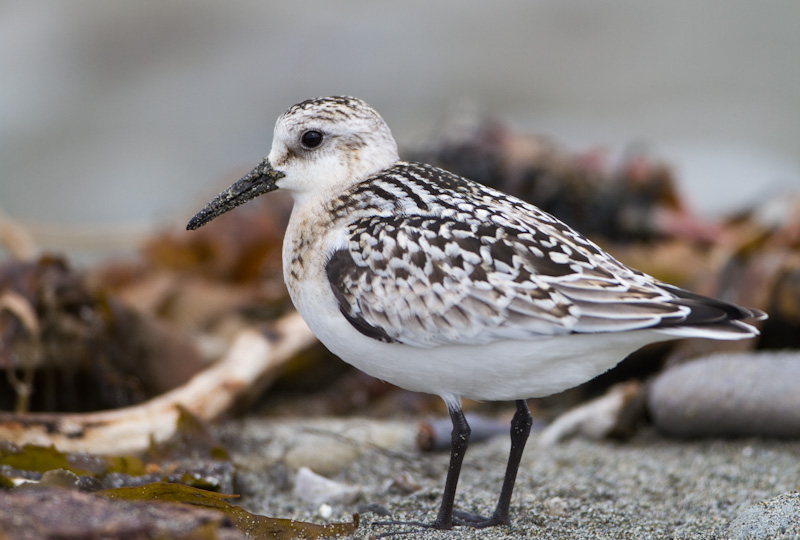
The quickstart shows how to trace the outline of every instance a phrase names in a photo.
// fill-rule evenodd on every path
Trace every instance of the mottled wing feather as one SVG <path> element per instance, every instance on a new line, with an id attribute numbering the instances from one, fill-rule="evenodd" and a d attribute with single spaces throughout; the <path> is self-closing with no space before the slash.
<path id="1" fill-rule="evenodd" d="M 373 338 L 422 346 L 458 343 L 477 344 L 503 339 L 522 339 L 545 335 L 634 329 L 655 325 L 669 317 L 683 318 L 688 309 L 663 303 L 665 295 L 653 287 L 637 285 L 585 261 L 586 273 L 576 273 L 573 264 L 555 262 L 534 239 L 520 240 L 521 231 L 477 223 L 467 226 L 461 222 L 428 216 L 367 217 L 350 225 L 348 246 L 333 253 L 327 265 L 327 274 L 342 312 L 359 331 Z"/>
<path id="2" fill-rule="evenodd" d="M 525 269 L 496 268 L 489 254 L 491 250 L 475 237 L 464 237 L 456 241 L 451 234 L 453 224 L 425 217 L 376 218 L 358 221 L 351 228 L 350 242 L 347 248 L 334 252 L 327 265 L 327 274 L 343 315 L 363 333 L 379 339 L 423 346 L 430 346 L 448 343 L 484 343 L 498 339 L 569 332 L 576 321 L 567 301 L 536 276 L 522 275 Z"/>
<path id="3" fill-rule="evenodd" d="M 720 323 L 755 316 L 752 312 L 666 285 L 617 261 L 579 233 L 531 204 L 428 165 L 401 163 L 357 185 L 335 202 L 332 210 L 346 229 L 346 242 L 330 256 L 326 271 L 342 313 L 361 333 L 377 339 L 421 346 L 448 344 L 480 344 L 503 339 L 525 339 L 556 334 L 624 331 L 646 328 L 670 328 Z"/>

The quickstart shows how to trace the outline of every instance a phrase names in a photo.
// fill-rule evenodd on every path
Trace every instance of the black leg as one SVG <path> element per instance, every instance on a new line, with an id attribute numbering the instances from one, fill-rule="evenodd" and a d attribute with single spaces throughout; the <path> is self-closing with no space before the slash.
<path id="1" fill-rule="evenodd" d="M 525 400 L 517 400 L 517 410 L 511 422 L 511 448 L 506 471 L 501 491 L 496 508 L 487 525 L 508 524 L 510 502 L 521 458 L 530 433 L 533 419 Z"/>
<path id="2" fill-rule="evenodd" d="M 529 437 L 532 424 L 532 416 L 525 400 L 516 400 L 517 410 L 511 422 L 510 434 L 511 446 L 505 475 L 499 498 L 494 512 L 491 517 L 487 518 L 469 513 L 453 510 L 453 498 L 455 494 L 455 484 L 452 487 L 448 507 L 448 512 L 451 517 L 450 524 L 482 528 L 498 525 L 508 524 L 510 504 L 514 486 L 524 448 Z M 447 484 L 440 514 L 433 526 L 437 527 L 444 514 L 448 493 Z M 459 472 L 467 442 L 464 441 L 463 450 L 459 450 L 460 454 L 457 467 Z M 451 469 L 448 475 L 448 486 L 455 457 L 454 449 L 451 458 Z M 453 447 L 455 449 L 456 420 L 454 418 Z M 468 440 L 469 429 L 464 419 Z M 455 483 L 458 477 L 458 473 L 455 474 Z"/>
<path id="3" fill-rule="evenodd" d="M 439 529 L 451 529 L 453 525 L 453 511 L 455 494 L 464 456 L 468 446 L 471 430 L 460 408 L 455 410 L 449 410 L 453 426 L 451 437 L 451 450 L 450 461 L 442 501 L 438 515 L 431 527 Z"/>
<path id="4" fill-rule="evenodd" d="M 508 455 L 508 463 L 502 489 L 492 516 L 488 518 L 482 516 L 456 511 L 454 521 L 456 525 L 462 525 L 479 529 L 496 525 L 504 525 L 508 523 L 508 511 L 511 504 L 511 499 L 523 450 L 530 434 L 533 417 L 527 403 L 523 398 L 517 401 L 517 411 L 511 421 L 511 451 Z"/>
<path id="5" fill-rule="evenodd" d="M 464 456 L 468 446 L 471 430 L 461 409 L 451 410 L 450 414 L 453 425 L 450 462 L 440 509 L 436 520 L 429 525 L 413 522 L 401 523 L 439 529 L 450 529 L 455 525 L 482 528 L 508 523 L 510 503 L 517 474 L 521 459 L 532 425 L 532 417 L 525 400 L 517 400 L 517 410 L 511 422 L 511 447 L 504 479 L 497 505 L 491 517 L 486 517 L 461 511 L 454 510 L 454 498 Z M 378 538 L 408 534 L 404 532 L 379 535 Z M 402 524 L 399 522 L 382 522 L 376 524 Z"/>

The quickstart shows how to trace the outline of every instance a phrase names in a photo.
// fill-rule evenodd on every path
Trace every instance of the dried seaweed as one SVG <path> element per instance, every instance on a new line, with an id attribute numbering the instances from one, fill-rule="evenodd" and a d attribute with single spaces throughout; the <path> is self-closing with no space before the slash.
<path id="1" fill-rule="evenodd" d="M 322 525 L 286 519 L 268 517 L 249 513 L 241 508 L 227 503 L 224 499 L 236 496 L 219 494 L 185 486 L 167 483 L 155 483 L 144 486 L 100 491 L 100 495 L 115 499 L 160 501 L 196 505 L 218 510 L 226 514 L 236 526 L 245 532 L 248 538 L 264 538 L 285 539 L 304 538 L 308 539 L 353 534 L 359 525 L 358 514 L 354 514 L 352 523 L 337 523 Z"/>

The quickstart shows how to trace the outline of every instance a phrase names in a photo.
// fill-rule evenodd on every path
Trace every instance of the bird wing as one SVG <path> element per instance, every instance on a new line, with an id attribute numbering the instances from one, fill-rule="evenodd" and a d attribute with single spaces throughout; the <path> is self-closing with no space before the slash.
<path id="1" fill-rule="evenodd" d="M 501 207 L 472 220 L 454 215 L 377 215 L 356 219 L 347 225 L 346 243 L 331 254 L 325 269 L 342 314 L 362 333 L 379 340 L 426 347 L 448 344 L 480 344 L 505 339 L 522 339 L 571 333 L 622 331 L 684 322 L 692 308 L 671 301 L 675 295 L 660 288 L 655 280 L 623 265 L 564 224 L 532 206 L 496 192 L 488 195 L 503 197 Z"/>

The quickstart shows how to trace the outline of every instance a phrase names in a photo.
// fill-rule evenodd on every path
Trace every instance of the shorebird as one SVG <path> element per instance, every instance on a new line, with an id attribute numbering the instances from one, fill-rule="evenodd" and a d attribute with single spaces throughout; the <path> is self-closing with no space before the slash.
<path id="1" fill-rule="evenodd" d="M 525 399 L 550 395 L 588 381 L 614 366 L 634 350 L 654 342 L 687 337 L 733 340 L 753 337 L 759 333 L 749 322 L 765 317 L 764 313 L 699 295 L 662 282 L 622 264 L 577 231 L 529 203 L 430 165 L 401 161 L 389 127 L 375 110 L 358 98 L 339 96 L 307 100 L 290 107 L 276 122 L 271 150 L 258 166 L 211 201 L 186 226 L 193 230 L 252 198 L 279 189 L 289 192 L 295 201 L 283 244 L 283 274 L 293 303 L 317 338 L 332 352 L 368 374 L 407 389 L 442 396 L 453 424 L 450 462 L 439 512 L 430 527 L 448 529 L 455 525 L 482 527 L 507 524 L 515 478 L 533 420 Z M 461 398 L 516 401 L 516 412 L 511 423 L 511 449 L 503 484 L 494 513 L 489 518 L 454 510 L 455 489 L 471 432 L 461 408 Z"/>

